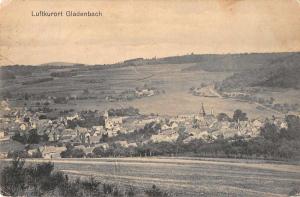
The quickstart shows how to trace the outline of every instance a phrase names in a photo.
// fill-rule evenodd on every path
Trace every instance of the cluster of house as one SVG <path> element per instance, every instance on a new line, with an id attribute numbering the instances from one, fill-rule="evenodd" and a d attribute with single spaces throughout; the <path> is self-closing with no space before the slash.
<path id="1" fill-rule="evenodd" d="M 242 136 L 246 138 L 251 138 L 259 136 L 261 129 L 267 121 L 272 123 L 281 129 L 288 127 L 287 123 L 284 118 L 277 118 L 273 117 L 271 120 L 261 119 L 258 118 L 245 121 L 237 121 L 237 122 L 226 120 L 219 121 L 215 115 L 214 115 L 212 110 L 211 114 L 206 114 L 203 105 L 200 114 L 195 114 L 179 115 L 175 117 L 160 117 L 149 119 L 149 121 L 160 123 L 161 127 L 158 133 L 151 137 L 150 141 L 157 142 L 175 142 L 181 134 L 185 136 L 183 140 L 184 143 L 189 143 L 194 140 L 201 139 L 205 141 L 212 141 L 221 137 L 225 139 L 231 138 L 235 136 Z M 135 125 L 139 125 L 136 122 Z"/>
<path id="2" fill-rule="evenodd" d="M 142 88 L 137 88 L 134 90 L 126 90 L 117 94 L 109 96 L 106 96 L 105 99 L 107 101 L 113 102 L 118 101 L 124 101 L 136 99 L 141 98 L 154 96 L 160 94 L 160 91 L 152 87 L 150 88 L 144 87 Z M 164 92 L 163 89 L 162 92 Z"/>
<path id="3" fill-rule="evenodd" d="M 10 109 L 6 103 L 1 103 L 1 114 L 4 110 L 6 115 L 0 117 L 1 127 L 0 138 L 10 138 L 16 131 L 26 133 L 32 129 L 36 129 L 39 135 L 47 135 L 50 145 L 39 148 L 43 153 L 43 157 L 59 157 L 59 153 L 65 149 L 64 146 L 55 146 L 56 142 L 63 144 L 71 143 L 75 146 L 80 147 L 88 153 L 92 151 L 93 147 L 102 146 L 106 148 L 108 145 L 101 140 L 104 136 L 109 138 L 122 134 L 130 133 L 141 128 L 144 128 L 146 124 L 155 123 L 160 125 L 157 131 L 148 139 L 141 143 L 158 142 L 176 142 L 180 136 L 185 136 L 182 142 L 188 143 L 199 138 L 206 141 L 212 141 L 220 137 L 229 138 L 237 135 L 251 138 L 259 135 L 261 127 L 265 124 L 265 120 L 257 119 L 235 122 L 218 120 L 214 113 L 206 114 L 203 105 L 201 112 L 197 114 L 179 115 L 174 117 L 153 115 L 149 116 L 144 115 L 121 117 L 114 116 L 110 117 L 107 111 L 104 114 L 99 112 L 99 116 L 103 116 L 105 121 L 103 125 L 96 125 L 88 128 L 77 126 L 71 129 L 68 125 L 68 121 L 82 120 L 81 114 L 75 112 L 71 115 L 60 117 L 55 120 L 51 120 L 46 118 L 41 119 L 39 114 L 30 112 L 25 108 L 19 109 Z M 287 124 L 283 118 L 273 118 L 272 122 L 280 128 L 286 128 Z M 125 141 L 114 142 L 124 148 L 132 146 L 134 148 L 137 144 L 128 143 Z"/>
<path id="4" fill-rule="evenodd" d="M 206 114 L 203 109 L 200 114 L 186 115 L 181 115 L 168 119 L 168 121 L 163 122 L 161 129 L 158 135 L 153 135 L 151 140 L 158 142 L 166 141 L 169 142 L 176 141 L 178 138 L 180 133 L 188 137 L 182 140 L 184 143 L 188 143 L 192 141 L 192 140 L 201 139 L 205 141 L 212 141 L 221 137 L 225 139 L 231 138 L 235 136 L 242 136 L 246 138 L 251 138 L 256 137 L 260 135 L 261 127 L 263 127 L 266 121 L 270 121 L 280 129 L 288 127 L 287 122 L 282 118 L 274 118 L 270 120 L 261 119 L 257 118 L 251 120 L 234 122 L 225 120 L 222 121 L 218 120 L 216 116 L 212 114 Z"/>
<path id="5" fill-rule="evenodd" d="M 194 87 L 191 91 L 191 93 L 195 96 L 210 97 L 218 97 L 218 96 L 214 90 L 214 87 L 211 85 L 208 86 L 195 88 Z"/>
<path id="6" fill-rule="evenodd" d="M 82 143 L 92 143 L 100 140 L 98 136 L 106 133 L 109 137 L 117 135 L 119 132 L 123 130 L 122 125 L 124 117 L 109 117 L 107 113 L 108 112 L 104 113 L 105 121 L 105 125 L 96 125 L 91 128 L 86 128 L 77 126 L 73 129 L 68 127 L 68 121 L 81 120 L 79 113 L 75 113 L 69 116 L 64 117 L 60 117 L 56 120 L 52 120 L 45 118 L 41 118 L 41 115 L 38 113 L 34 113 L 30 112 L 25 109 L 18 109 L 20 110 L 11 111 L 9 115 L 5 117 L 1 117 L 0 120 L 2 124 L 2 129 L 6 130 L 7 135 L 10 134 L 10 136 L 17 132 L 25 133 L 33 129 L 37 129 L 37 134 L 42 135 L 47 134 L 50 142 L 58 141 L 67 142 L 70 140 L 76 141 Z"/>
<path id="7" fill-rule="evenodd" d="M 154 89 L 146 88 L 144 89 L 139 89 L 135 90 L 135 93 L 137 97 L 140 97 L 153 96 L 157 93 L 156 92 Z"/>

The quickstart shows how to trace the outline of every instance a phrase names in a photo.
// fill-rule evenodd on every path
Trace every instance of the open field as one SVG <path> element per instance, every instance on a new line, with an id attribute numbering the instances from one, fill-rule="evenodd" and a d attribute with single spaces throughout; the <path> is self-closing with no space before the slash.
<path id="1" fill-rule="evenodd" d="M 54 78 L 54 80 L 46 82 L 27 85 L 22 85 L 22 83 L 30 81 L 34 79 L 45 77 L 49 77 L 52 71 L 48 70 L 38 72 L 29 77 L 27 76 L 17 76 L 17 79 L 13 82 L 4 85 L 6 85 L 3 89 L 8 88 L 19 91 L 19 93 L 26 93 L 24 92 L 39 94 L 44 94 L 53 96 L 57 96 L 74 94 L 78 94 L 85 89 L 92 90 L 93 94 L 100 96 L 104 94 L 108 96 L 125 90 L 132 89 L 143 86 L 145 84 L 161 89 L 170 90 L 187 90 L 193 86 L 197 86 L 202 82 L 208 83 L 214 81 L 218 81 L 223 79 L 232 74 L 231 73 L 221 72 L 207 72 L 203 71 L 191 72 L 185 72 L 181 70 L 190 65 L 191 64 L 180 64 L 176 65 L 164 64 L 162 65 L 147 65 L 135 67 L 133 66 L 129 66 L 121 68 L 118 68 L 87 70 L 83 68 L 77 70 L 77 75 L 72 77 L 58 78 Z"/>
<path id="2" fill-rule="evenodd" d="M 67 109 L 72 108 L 76 110 L 88 109 L 95 110 L 103 111 L 112 108 L 123 108 L 131 106 L 139 109 L 142 114 L 148 114 L 153 113 L 161 115 L 165 115 L 174 116 L 184 114 L 195 114 L 200 112 L 201 107 L 201 103 L 204 103 L 205 108 L 209 114 L 212 109 L 215 114 L 223 112 L 227 113 L 231 116 L 236 109 L 240 109 L 246 112 L 250 118 L 265 117 L 271 117 L 272 115 L 281 116 L 282 114 L 278 112 L 274 112 L 273 110 L 260 110 L 256 108 L 257 104 L 239 101 L 232 99 L 227 99 L 208 97 L 204 97 L 194 96 L 186 92 L 173 92 L 155 96 L 138 99 L 130 101 L 122 101 L 114 102 L 91 100 L 84 100 L 76 101 L 76 105 L 55 105 L 60 109 Z"/>
<path id="3" fill-rule="evenodd" d="M 97 179 L 108 182 L 124 184 L 125 185 L 130 184 L 140 188 L 149 188 L 154 183 L 161 188 L 170 191 L 175 196 L 272 196 L 287 196 L 290 191 L 296 186 L 300 184 L 300 166 L 296 164 L 290 164 L 275 162 L 254 161 L 222 159 L 199 159 L 177 158 L 104 158 L 102 159 L 64 159 L 52 160 L 55 164 L 56 170 L 61 170 L 69 174 L 82 177 L 93 176 Z M 34 163 L 48 160 L 35 159 L 37 160 L 27 160 Z"/>
<path id="4" fill-rule="evenodd" d="M 189 63 L 185 64 L 165 64 L 134 66 L 129 66 L 118 68 L 94 69 L 89 69 L 82 67 L 73 69 L 78 75 L 70 77 L 54 77 L 53 80 L 40 83 L 30 84 L 22 84 L 40 78 L 49 78 L 51 73 L 59 71 L 60 69 L 48 69 L 33 72 L 32 76 L 19 76 L 13 81 L 4 83 L 0 91 L 8 90 L 13 93 L 21 94 L 54 96 L 59 97 L 72 96 L 76 95 L 78 97 L 87 96 L 83 91 L 88 89 L 90 98 L 87 98 L 68 102 L 68 104 L 52 104 L 50 108 L 79 110 L 89 109 L 102 111 L 111 108 L 116 108 L 129 106 L 138 107 L 143 114 L 155 113 L 161 115 L 172 115 L 198 113 L 202 102 L 208 112 L 212 110 L 216 113 L 224 112 L 230 114 L 236 109 L 241 109 L 247 113 L 249 117 L 253 118 L 260 117 L 270 117 L 273 115 L 283 115 L 267 109 L 263 110 L 257 108 L 257 104 L 230 99 L 215 98 L 209 97 L 197 97 L 189 93 L 190 87 L 199 87 L 201 83 L 210 84 L 210 83 L 219 82 L 232 75 L 232 72 L 227 71 L 209 72 L 201 70 L 191 71 L 184 70 L 194 64 Z M 110 102 L 104 99 L 108 96 L 118 96 L 121 92 L 143 87 L 145 85 L 155 88 L 163 93 L 154 96 L 130 100 L 132 101 L 118 101 Z M 276 100 L 281 101 L 285 98 L 290 98 L 286 102 L 299 103 L 299 91 L 295 90 L 285 91 L 270 92 L 259 95 L 268 98 L 272 95 Z M 14 105 L 19 106 L 23 106 L 25 100 L 17 100 Z M 27 106 L 30 106 L 34 99 L 27 100 Z M 65 68 L 60 70 L 65 72 Z"/>
<path id="5" fill-rule="evenodd" d="M 135 100 L 131 102 L 128 102 L 128 105 L 134 106 L 138 108 L 143 112 L 148 113 L 152 112 L 164 115 L 170 115 L 191 114 L 195 114 L 200 112 L 201 103 L 204 103 L 205 108 L 209 114 L 212 109 L 215 114 L 223 112 L 227 113 L 231 116 L 236 109 L 240 109 L 248 113 L 250 118 L 265 117 L 271 117 L 275 112 L 268 110 L 260 110 L 256 109 L 257 104 L 239 101 L 231 99 L 225 99 L 214 97 L 199 97 L 186 93 L 182 93 L 178 92 L 176 93 L 172 93 L 165 95 L 159 95 L 155 97 L 151 98 L 145 98 L 143 102 L 143 100 Z M 281 113 L 275 113 L 278 117 Z"/>

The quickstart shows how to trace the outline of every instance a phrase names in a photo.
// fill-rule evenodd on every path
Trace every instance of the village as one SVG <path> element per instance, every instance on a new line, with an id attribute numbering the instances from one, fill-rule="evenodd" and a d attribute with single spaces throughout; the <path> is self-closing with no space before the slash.
<path id="1" fill-rule="evenodd" d="M 26 156 L 33 157 L 39 152 L 39 157 L 48 158 L 60 158 L 62 152 L 67 150 L 70 145 L 78 150 L 85 156 L 93 154 L 93 150 L 98 147 L 106 149 L 113 145 L 118 145 L 120 149 L 135 148 L 150 143 L 175 143 L 180 137 L 184 144 L 188 144 L 195 140 L 202 140 L 209 143 L 220 138 L 225 139 L 229 139 L 235 136 L 240 136 L 251 139 L 260 135 L 260 128 L 264 125 L 266 121 L 271 122 L 279 128 L 287 128 L 287 123 L 283 118 L 261 119 L 248 119 L 244 113 L 238 110 L 232 119 L 227 114 L 223 113 L 215 115 L 213 111 L 207 112 L 203 103 L 200 105 L 199 114 L 194 114 L 180 115 L 173 117 L 169 116 L 149 115 L 145 115 L 139 114 L 138 109 L 130 107 L 127 109 L 112 109 L 102 112 L 94 111 L 76 112 L 72 111 L 63 116 L 55 118 L 47 118 L 47 114 L 38 112 L 31 112 L 24 108 L 10 108 L 8 101 L 1 101 L 1 131 L 0 133 L 1 143 L 9 143 L 17 141 L 26 146 L 21 146 L 20 150 L 1 150 L 1 157 L 7 157 L 17 151 L 27 150 Z M 117 136 L 128 136 L 139 133 L 145 132 L 145 128 L 150 125 L 153 133 L 147 136 L 140 137 L 139 140 L 127 138 L 126 140 L 120 140 Z M 35 134 L 39 139 L 33 138 Z"/>

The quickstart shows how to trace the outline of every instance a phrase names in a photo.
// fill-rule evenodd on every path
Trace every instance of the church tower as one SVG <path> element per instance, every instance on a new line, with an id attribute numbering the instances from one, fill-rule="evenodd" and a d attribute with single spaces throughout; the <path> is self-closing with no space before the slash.
<path id="1" fill-rule="evenodd" d="M 204 116 L 202 117 L 206 116 L 206 114 L 203 103 L 202 104 L 200 115 Z"/>

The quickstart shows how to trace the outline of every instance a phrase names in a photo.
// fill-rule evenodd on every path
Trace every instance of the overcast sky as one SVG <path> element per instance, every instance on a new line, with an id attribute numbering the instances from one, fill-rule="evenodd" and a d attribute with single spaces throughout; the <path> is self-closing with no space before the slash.
<path id="1" fill-rule="evenodd" d="M 192 52 L 197 54 L 212 53 L 274 52 L 300 51 L 300 3 L 296 0 L 218 0 L 156 1 L 152 0 L 142 1 L 102 1 L 92 0 L 88 1 L 52 0 L 34 0 L 30 1 L 24 0 L 20 1 L 16 0 L 2 6 L 0 12 L 0 65 L 15 64 L 37 64 L 60 61 L 94 64 L 112 63 L 135 57 L 145 57 L 145 58 L 187 54 Z M 103 17 L 33 17 L 30 12 L 39 10 L 52 11 L 64 11 L 68 10 L 81 11 L 102 11 Z"/>

